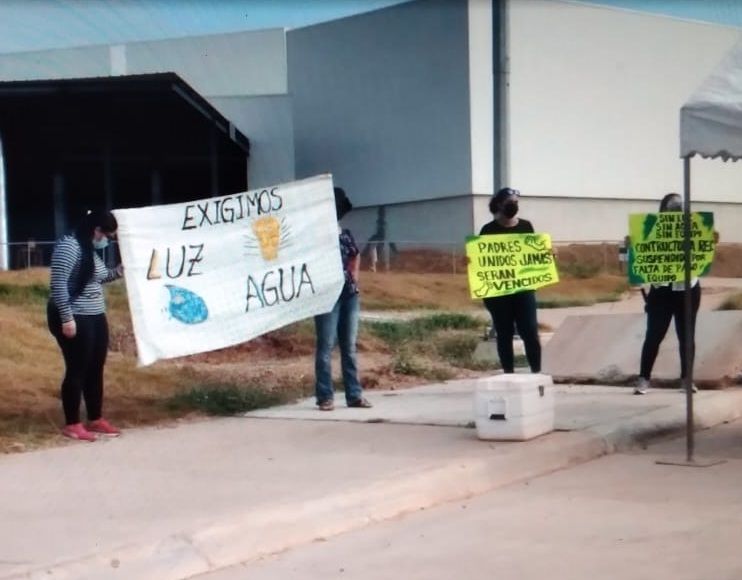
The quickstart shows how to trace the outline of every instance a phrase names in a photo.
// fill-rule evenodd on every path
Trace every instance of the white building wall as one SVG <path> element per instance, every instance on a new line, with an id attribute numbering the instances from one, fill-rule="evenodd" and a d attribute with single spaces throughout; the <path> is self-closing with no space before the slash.
<path id="1" fill-rule="evenodd" d="M 207 97 L 208 101 L 227 118 L 245 133 L 250 138 L 251 154 L 248 160 L 248 187 L 252 189 L 291 181 L 295 179 L 293 129 L 290 100 L 287 95 L 273 95 L 250 97 Z"/>
<path id="2" fill-rule="evenodd" d="M 665 192 L 682 189 L 682 164 L 679 158 L 679 108 L 739 37 L 739 29 L 556 0 L 511 0 L 509 5 L 510 47 L 510 172 L 512 185 L 530 196 L 619 199 L 659 199 Z M 718 163 L 695 162 L 694 190 L 699 201 L 737 201 L 742 182 L 742 169 Z"/>
<path id="3" fill-rule="evenodd" d="M 0 54 L 0 81 L 58 79 L 81 77 L 101 77 L 110 75 L 111 65 L 111 57 L 108 46 L 87 47 L 5 54 Z"/>
<path id="4" fill-rule="evenodd" d="M 556 241 L 621 241 L 628 231 L 628 213 L 655 211 L 662 196 L 669 191 L 682 192 L 682 163 L 679 157 L 679 108 L 739 37 L 739 29 L 559 0 L 509 0 L 509 165 L 510 185 L 522 190 L 522 213 L 538 230 L 551 233 Z M 742 242 L 742 229 L 734 224 L 742 223 L 742 166 L 694 159 L 692 175 L 694 209 L 714 211 L 723 242 Z M 478 196 L 473 200 L 474 230 L 490 219 L 487 196 Z"/>
<path id="5" fill-rule="evenodd" d="M 0 54 L 0 81 L 77 78 L 168 72 L 175 72 L 203 96 L 243 96 L 287 94 L 287 74 L 285 32 L 281 29 L 264 30 L 151 41 L 5 54 Z"/>
<path id="6" fill-rule="evenodd" d="M 657 212 L 661 196 L 654 200 L 611 200 L 580 198 L 560 198 L 534 197 L 523 195 L 519 203 L 521 216 L 533 222 L 534 228 L 540 232 L 550 233 L 555 242 L 621 242 L 628 233 L 628 215 L 634 213 Z M 742 215 L 739 204 L 703 202 L 692 204 L 695 211 L 713 211 L 716 227 L 720 234 L 721 242 L 742 243 L 739 225 L 742 221 Z M 477 196 L 473 201 L 475 216 L 475 230 L 478 232 L 482 225 L 492 219 L 488 209 L 489 197 Z"/>
<path id="7" fill-rule="evenodd" d="M 468 52 L 470 115 L 470 135 L 472 192 L 476 194 L 493 193 L 495 169 L 494 165 L 494 129 L 495 123 L 493 41 L 493 9 L 491 0 L 468 0 Z"/>
<path id="8" fill-rule="evenodd" d="M 214 97 L 286 94 L 288 86 L 287 75 L 285 32 L 281 29 L 264 30 L 133 43 L 124 45 L 127 74 L 136 74 L 173 71 L 178 73 L 183 79 L 203 96 Z"/>

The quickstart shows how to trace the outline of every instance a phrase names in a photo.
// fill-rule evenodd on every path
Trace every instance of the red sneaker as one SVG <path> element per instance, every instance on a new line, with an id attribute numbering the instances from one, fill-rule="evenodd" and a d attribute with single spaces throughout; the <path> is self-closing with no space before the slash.
<path id="1" fill-rule="evenodd" d="M 81 441 L 92 442 L 97 439 L 96 435 L 87 430 L 81 423 L 75 423 L 77 424 L 68 425 L 63 428 L 62 433 L 64 436 Z"/>
<path id="2" fill-rule="evenodd" d="M 113 437 L 116 437 L 120 435 L 120 430 L 115 427 L 109 423 L 106 419 L 102 418 L 88 423 L 87 428 L 90 432 L 97 433 Z"/>

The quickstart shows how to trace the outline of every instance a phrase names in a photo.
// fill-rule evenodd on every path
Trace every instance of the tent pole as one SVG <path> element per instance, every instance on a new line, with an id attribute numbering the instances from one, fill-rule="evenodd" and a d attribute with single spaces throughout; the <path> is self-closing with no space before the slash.
<path id="1" fill-rule="evenodd" d="M 684 194 L 683 215 L 684 213 L 683 242 L 684 270 L 683 315 L 686 330 L 684 343 L 680 346 L 683 350 L 685 361 L 684 370 L 684 385 L 686 397 L 686 431 L 687 455 L 685 463 L 674 459 L 656 461 L 661 465 L 674 465 L 690 467 L 707 467 L 723 463 L 727 460 L 696 460 L 694 456 L 695 446 L 694 435 L 693 388 L 693 368 L 695 328 L 692 310 L 692 297 L 690 283 L 692 276 L 692 244 L 691 211 L 691 195 L 690 164 L 692 155 L 682 157 L 684 178 L 683 182 Z"/>
<path id="2" fill-rule="evenodd" d="M 684 384 L 686 395 L 686 441 L 687 461 L 691 464 L 694 460 L 694 421 L 692 384 L 693 386 L 693 347 L 695 334 L 692 313 L 691 289 L 690 285 L 692 269 L 691 253 L 692 249 L 691 218 L 691 210 L 690 155 L 683 158 L 684 164 L 684 202 L 683 206 L 684 216 L 684 275 L 685 280 L 684 293 L 684 305 L 685 339 L 682 347 L 685 353 Z"/>

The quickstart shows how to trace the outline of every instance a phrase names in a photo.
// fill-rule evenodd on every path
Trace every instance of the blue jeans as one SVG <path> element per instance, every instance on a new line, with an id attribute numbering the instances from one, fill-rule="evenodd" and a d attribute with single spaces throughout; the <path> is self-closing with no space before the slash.
<path id="1" fill-rule="evenodd" d="M 316 342 L 315 365 L 315 391 L 317 404 L 333 400 L 334 394 L 331 371 L 331 358 L 336 339 L 339 345 L 341 356 L 341 366 L 346 402 L 352 402 L 362 399 L 362 388 L 358 379 L 356 344 L 359 322 L 359 315 L 360 307 L 358 293 L 350 296 L 341 296 L 336 303 L 331 312 L 315 317 Z"/>

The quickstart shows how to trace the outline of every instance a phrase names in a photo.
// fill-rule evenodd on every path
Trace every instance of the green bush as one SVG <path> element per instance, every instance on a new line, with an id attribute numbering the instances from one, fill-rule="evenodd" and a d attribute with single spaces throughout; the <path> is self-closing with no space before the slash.
<path id="1" fill-rule="evenodd" d="M 601 273 L 604 269 L 602 265 L 578 262 L 575 262 L 570 264 L 560 265 L 559 270 L 560 274 L 567 275 L 580 279 L 587 279 L 595 277 Z"/>
<path id="2" fill-rule="evenodd" d="M 0 283 L 0 303 L 15 306 L 28 306 L 30 305 L 37 306 L 45 304 L 48 300 L 49 294 L 49 289 L 47 285 L 43 284 L 37 284 L 23 285 Z"/>
<path id="3" fill-rule="evenodd" d="M 293 396 L 285 392 L 273 391 L 251 385 L 241 387 L 234 385 L 205 385 L 190 388 L 174 395 L 166 402 L 167 408 L 174 411 L 199 411 L 207 414 L 221 416 L 231 416 L 286 403 L 292 400 Z"/>
<path id="4" fill-rule="evenodd" d="M 442 313 L 406 321 L 392 322 L 368 322 L 363 324 L 371 333 L 393 347 L 408 341 L 417 341 L 425 339 L 437 331 L 446 330 L 477 329 L 482 328 L 482 322 L 475 317 L 466 314 Z"/>

